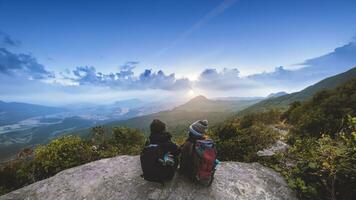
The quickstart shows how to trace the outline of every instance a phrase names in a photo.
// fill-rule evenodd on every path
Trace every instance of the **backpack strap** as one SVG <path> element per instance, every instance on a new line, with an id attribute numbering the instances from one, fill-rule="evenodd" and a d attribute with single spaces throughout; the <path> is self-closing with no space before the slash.
<path id="1" fill-rule="evenodd" d="M 196 143 L 191 143 L 191 145 L 189 149 L 189 154 L 192 158 L 193 155 L 193 152 L 195 144 Z"/>
<path id="2" fill-rule="evenodd" d="M 187 141 L 191 143 L 191 146 L 189 148 L 189 156 L 191 156 L 192 158 L 193 155 L 196 142 L 196 140 L 194 140 L 189 137 L 187 140 Z"/>
<path id="3" fill-rule="evenodd" d="M 154 144 L 150 142 L 149 138 L 148 138 L 145 143 L 145 147 L 157 147 L 160 145 L 158 144 Z"/>
<path id="4" fill-rule="evenodd" d="M 147 139 L 144 146 L 146 147 L 150 145 L 150 141 L 148 137 Z"/>
<path id="5" fill-rule="evenodd" d="M 158 147 L 160 145 L 156 144 L 149 144 L 148 147 Z"/>

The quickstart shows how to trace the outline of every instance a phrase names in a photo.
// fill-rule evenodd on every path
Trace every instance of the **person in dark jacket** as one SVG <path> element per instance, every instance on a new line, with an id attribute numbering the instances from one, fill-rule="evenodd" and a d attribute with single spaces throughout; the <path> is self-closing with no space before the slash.
<path id="1" fill-rule="evenodd" d="M 174 176 L 178 165 L 178 157 L 180 153 L 180 149 L 171 139 L 172 137 L 170 133 L 166 131 L 166 125 L 161 121 L 156 119 L 151 122 L 150 128 L 151 132 L 149 138 L 146 143 L 145 148 L 143 152 L 147 152 L 142 154 L 141 155 L 141 164 L 143 171 L 143 177 L 147 180 L 151 181 L 162 182 L 171 180 Z M 155 149 L 159 148 L 159 151 L 148 151 L 151 147 Z M 145 151 L 146 147 L 149 148 Z"/>
<path id="2" fill-rule="evenodd" d="M 172 137 L 170 133 L 166 131 L 166 125 L 161 121 L 157 119 L 154 119 L 150 125 L 150 129 L 151 133 L 150 134 L 149 139 L 146 143 L 146 145 L 151 144 L 158 144 L 161 148 L 164 153 L 169 152 L 174 156 L 177 158 L 180 152 L 180 148 L 174 143 L 171 140 Z"/>
<path id="3" fill-rule="evenodd" d="M 187 177 L 191 177 L 193 172 L 193 162 L 192 155 L 193 147 L 196 141 L 198 140 L 202 140 L 206 139 L 206 138 L 205 134 L 208 128 L 208 121 L 206 120 L 198 120 L 189 126 L 189 133 L 188 137 L 185 142 L 182 146 L 181 153 L 180 164 L 179 171 L 183 174 L 189 176 Z"/>

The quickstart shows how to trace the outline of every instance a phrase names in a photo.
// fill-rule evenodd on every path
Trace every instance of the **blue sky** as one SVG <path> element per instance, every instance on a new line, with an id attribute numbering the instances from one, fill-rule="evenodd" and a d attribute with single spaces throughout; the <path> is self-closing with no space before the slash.
<path id="1" fill-rule="evenodd" d="M 185 1 L 161 0 L 125 1 L 34 1 L 0 0 L 0 99 L 12 101 L 24 101 L 48 104 L 57 104 L 84 101 L 106 101 L 136 97 L 147 98 L 160 96 L 164 97 L 183 96 L 202 93 L 210 97 L 225 96 L 262 96 L 281 90 L 293 92 L 328 76 L 339 73 L 356 66 L 355 38 L 356 34 L 356 2 L 339 0 L 307 1 L 217 0 Z M 64 96 L 67 101 L 59 101 L 58 96 Z"/>

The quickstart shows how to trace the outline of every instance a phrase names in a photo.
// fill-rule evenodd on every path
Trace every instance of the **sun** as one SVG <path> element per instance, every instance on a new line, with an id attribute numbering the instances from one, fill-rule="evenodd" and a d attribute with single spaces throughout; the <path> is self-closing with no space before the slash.
<path id="1" fill-rule="evenodd" d="M 195 94 L 194 90 L 190 89 L 187 94 L 188 94 L 189 97 L 191 97 L 195 95 Z"/>

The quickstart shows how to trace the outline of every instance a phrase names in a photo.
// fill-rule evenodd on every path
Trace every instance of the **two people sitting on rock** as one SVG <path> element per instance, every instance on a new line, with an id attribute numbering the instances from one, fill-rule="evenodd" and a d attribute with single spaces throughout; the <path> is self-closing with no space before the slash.
<path id="1" fill-rule="evenodd" d="M 140 156 L 142 171 L 143 169 L 143 178 L 149 181 L 160 182 L 162 183 L 170 180 L 173 178 L 178 165 L 178 156 L 181 151 L 179 172 L 189 177 L 194 181 L 201 183 L 204 185 L 210 185 L 213 179 L 215 168 L 218 163 L 216 159 L 216 150 L 213 141 L 209 139 L 205 136 L 208 126 L 208 120 L 200 120 L 195 122 L 189 126 L 189 135 L 181 149 L 171 141 L 171 134 L 167 132 L 165 124 L 159 120 L 156 119 L 152 121 L 150 127 L 151 133 Z"/>

